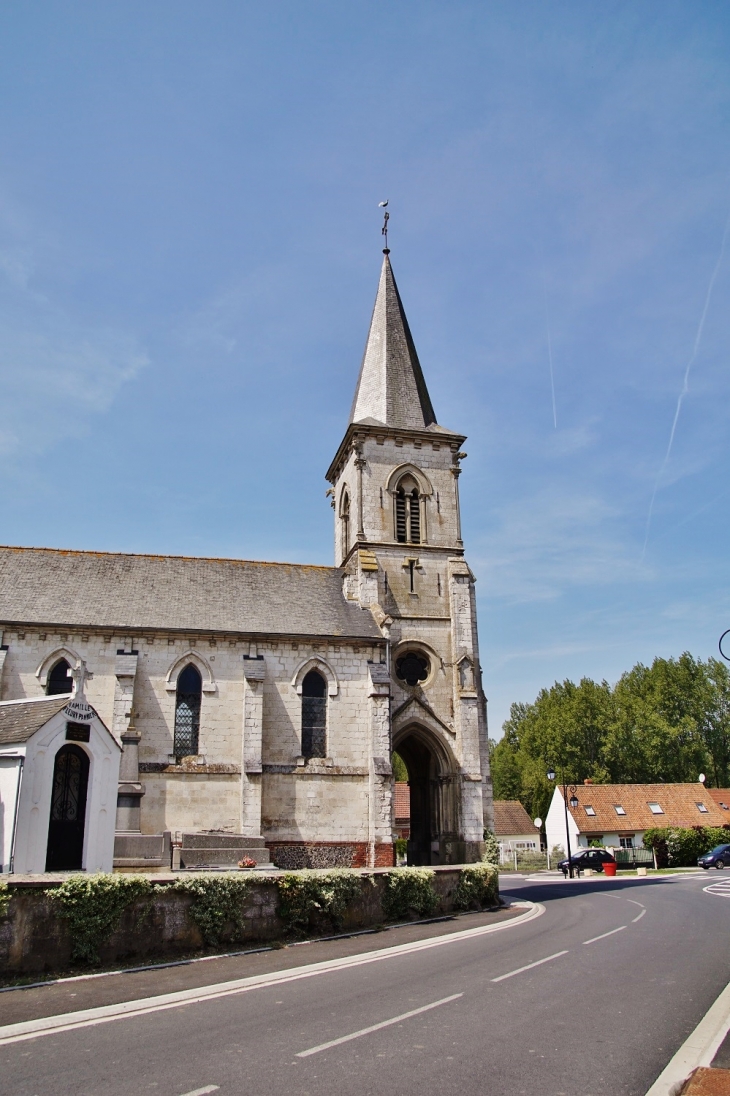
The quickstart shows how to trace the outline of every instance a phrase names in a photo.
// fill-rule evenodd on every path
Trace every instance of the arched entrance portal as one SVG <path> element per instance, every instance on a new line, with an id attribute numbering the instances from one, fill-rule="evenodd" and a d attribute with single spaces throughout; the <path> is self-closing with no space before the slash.
<path id="1" fill-rule="evenodd" d="M 445 856 L 445 850 L 452 847 L 458 832 L 458 804 L 455 799 L 458 783 L 454 765 L 443 746 L 435 741 L 429 732 L 418 726 L 411 726 L 395 737 L 393 748 L 401 757 L 408 771 L 408 781 L 410 792 L 410 837 L 408 841 L 408 865 L 419 866 L 449 862 L 450 858 Z"/>
<path id="2" fill-rule="evenodd" d="M 79 746 L 68 744 L 59 750 L 55 758 L 46 864 L 46 871 L 77 870 L 82 869 L 86 807 L 89 770 L 89 757 Z"/>

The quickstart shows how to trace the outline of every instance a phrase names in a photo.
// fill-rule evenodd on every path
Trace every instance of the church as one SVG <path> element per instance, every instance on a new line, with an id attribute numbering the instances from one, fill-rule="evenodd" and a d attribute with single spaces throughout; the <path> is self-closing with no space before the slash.
<path id="1" fill-rule="evenodd" d="M 386 249 L 348 427 L 326 474 L 334 517 L 335 566 L 324 566 L 36 548 L 0 547 L 0 759 L 12 777 L 0 781 L 6 850 L 3 871 L 111 870 L 112 843 L 96 835 L 101 765 L 69 714 L 74 704 L 91 712 L 97 752 L 105 750 L 118 775 L 113 863 L 120 870 L 206 867 L 240 862 L 252 865 L 388 867 L 394 863 L 393 751 L 401 756 L 409 774 L 411 817 L 408 862 L 415 865 L 461 864 L 481 858 L 484 828 L 493 829 L 486 709 L 479 658 L 474 577 L 465 559 L 458 499 L 464 437 L 437 422 Z M 26 841 L 18 789 L 32 785 L 37 834 L 35 860 L 22 859 Z M 30 738 L 40 734 L 48 744 L 31 763 Z M 103 864 L 90 850 L 109 847 Z"/>

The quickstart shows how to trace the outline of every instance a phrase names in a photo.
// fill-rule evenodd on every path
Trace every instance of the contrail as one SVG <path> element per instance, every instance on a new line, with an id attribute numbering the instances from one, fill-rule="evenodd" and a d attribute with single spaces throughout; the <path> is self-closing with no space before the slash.
<path id="1" fill-rule="evenodd" d="M 686 366 L 682 388 L 679 395 L 670 434 L 667 450 L 655 481 L 647 518 L 644 541 L 641 558 L 642 563 L 644 560 L 648 542 L 654 505 L 659 485 L 670 458 L 679 417 L 683 401 L 688 391 L 688 383 L 691 369 L 697 356 L 713 289 L 723 259 L 726 242 L 730 225 L 730 215 L 728 215 L 723 234 L 720 251 L 710 279 L 702 312 L 695 339 L 692 354 Z"/>
<path id="2" fill-rule="evenodd" d="M 552 400 L 552 405 L 554 424 L 554 428 L 557 429 L 556 400 L 555 395 L 554 374 L 552 352 L 551 342 L 550 321 L 545 276 L 543 273 L 543 291 L 546 323 L 549 364 Z"/>

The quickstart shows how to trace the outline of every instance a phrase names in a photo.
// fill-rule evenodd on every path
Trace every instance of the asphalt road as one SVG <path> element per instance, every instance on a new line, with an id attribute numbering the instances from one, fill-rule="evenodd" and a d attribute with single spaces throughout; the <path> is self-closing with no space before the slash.
<path id="1" fill-rule="evenodd" d="M 376 1093 L 547 1096 L 643 1095 L 730 979 L 730 894 L 704 891 L 721 873 L 645 880 L 531 881 L 502 877 L 502 891 L 544 905 L 544 915 L 488 933 L 486 920 L 461 919 L 447 942 L 426 949 L 423 938 L 439 930 L 434 926 L 405 948 L 371 962 L 366 952 L 388 946 L 388 934 L 359 938 L 358 950 L 340 958 L 338 969 L 312 968 L 313 953 L 302 947 L 300 961 L 310 970 L 280 969 L 274 983 L 184 1004 L 152 1003 L 147 1013 L 0 1045 L 0 1092 L 20 1096 L 156 1094 L 160 1096 L 220 1092 L 221 1096 L 320 1096 Z M 54 990 L 28 990 L 39 1002 Z M 8 1001 L 25 995 L 12 993 L 2 999 L 8 1023 Z M 160 976 L 156 992 L 167 993 L 170 985 Z M 210 981 L 221 981 L 222 960 Z M 240 963 L 229 977 L 241 978 Z M 87 989 L 83 1007 L 93 1004 Z"/>

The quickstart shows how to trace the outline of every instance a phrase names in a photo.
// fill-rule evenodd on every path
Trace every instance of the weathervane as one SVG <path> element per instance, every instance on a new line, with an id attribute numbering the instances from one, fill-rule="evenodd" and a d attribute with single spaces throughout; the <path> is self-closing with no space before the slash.
<path id="1" fill-rule="evenodd" d="M 385 241 L 385 252 L 388 253 L 388 229 L 389 213 L 387 209 L 390 200 L 387 200 L 379 202 L 379 207 L 384 209 L 384 222 L 381 231 Z"/>

